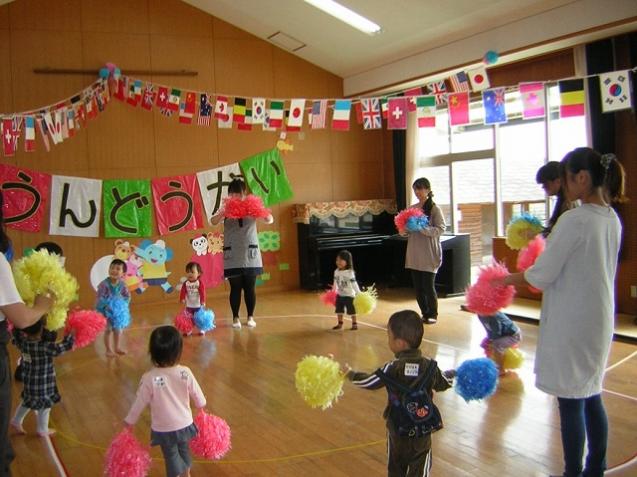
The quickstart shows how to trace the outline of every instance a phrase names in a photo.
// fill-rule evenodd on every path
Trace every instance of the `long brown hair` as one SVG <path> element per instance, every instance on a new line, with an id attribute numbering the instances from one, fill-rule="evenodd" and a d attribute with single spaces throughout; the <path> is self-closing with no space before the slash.
<path id="1" fill-rule="evenodd" d="M 11 241 L 9 237 L 6 232 L 4 218 L 4 201 L 2 192 L 0 189 L 0 252 L 5 253 L 10 249 Z"/>

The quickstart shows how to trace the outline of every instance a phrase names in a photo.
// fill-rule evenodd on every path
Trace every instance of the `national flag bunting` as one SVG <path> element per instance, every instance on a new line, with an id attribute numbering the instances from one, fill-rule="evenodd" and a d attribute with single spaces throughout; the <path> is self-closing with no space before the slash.
<path id="1" fill-rule="evenodd" d="M 179 122 L 183 124 L 191 124 L 196 110 L 196 93 L 188 91 L 186 94 L 185 100 L 180 103 L 179 112 Z"/>
<path id="2" fill-rule="evenodd" d="M 1 127 L 4 157 L 13 157 L 16 151 L 20 132 L 17 126 L 17 118 L 2 118 Z"/>
<path id="3" fill-rule="evenodd" d="M 530 82 L 528 83 L 520 83 L 518 87 L 521 95 L 523 110 L 523 119 L 530 119 L 545 116 L 545 101 L 544 84 L 541 82 Z"/>
<path id="4" fill-rule="evenodd" d="M 199 112 L 197 124 L 201 126 L 209 126 L 212 111 L 212 107 L 209 95 L 205 93 L 200 93 Z"/>
<path id="5" fill-rule="evenodd" d="M 24 119 L 24 148 L 25 152 L 31 152 L 35 151 L 35 118 L 32 116 L 26 116 Z"/>
<path id="6" fill-rule="evenodd" d="M 560 93 L 560 118 L 576 116 L 581 116 L 585 114 L 585 106 L 584 83 L 582 79 L 575 79 L 573 80 L 558 81 L 558 85 Z"/>
<path id="7" fill-rule="evenodd" d="M 599 75 L 601 93 L 602 109 L 603 112 L 611 112 L 631 108 L 631 92 L 629 74 L 631 73 L 627 70 L 605 73 Z"/>
<path id="8" fill-rule="evenodd" d="M 388 115 L 388 99 L 385 97 L 384 97 L 380 99 L 381 107 L 381 112 L 382 118 L 387 119 Z"/>
<path id="9" fill-rule="evenodd" d="M 226 106 L 225 110 L 226 112 L 225 119 L 218 119 L 218 128 L 223 129 L 231 129 L 233 124 L 233 108 L 232 106 L 228 106 L 226 102 Z"/>
<path id="10" fill-rule="evenodd" d="M 301 128 L 303 124 L 303 119 L 306 99 L 291 99 L 290 106 L 289 115 L 287 123 L 288 127 Z"/>
<path id="11" fill-rule="evenodd" d="M 170 93 L 167 104 L 166 108 L 171 111 L 174 112 L 178 111 L 180 102 L 181 91 L 178 89 L 173 88 Z"/>
<path id="12" fill-rule="evenodd" d="M 168 88 L 163 86 L 158 88 L 156 104 L 158 108 L 163 109 L 167 107 L 169 94 L 168 92 Z"/>
<path id="13" fill-rule="evenodd" d="M 351 100 L 347 99 L 339 99 L 335 101 L 332 120 L 332 129 L 344 131 L 348 131 L 350 127 L 350 122 Z"/>
<path id="14" fill-rule="evenodd" d="M 227 122 L 230 115 L 229 112 L 228 101 L 227 97 L 223 96 L 218 96 L 216 99 L 214 118 L 219 120 L 219 124 Z"/>
<path id="15" fill-rule="evenodd" d="M 125 101 L 127 94 L 128 78 L 126 77 L 120 77 L 117 82 L 117 84 L 116 91 L 113 96 L 117 99 L 121 101 Z"/>
<path id="16" fill-rule="evenodd" d="M 461 92 L 470 91 L 470 87 L 469 80 L 467 74 L 463 71 L 453 74 L 450 78 L 451 85 L 454 92 Z"/>
<path id="17" fill-rule="evenodd" d="M 489 88 L 490 84 L 487 72 L 485 67 L 481 66 L 480 67 L 467 71 L 472 90 L 478 92 Z"/>
<path id="18" fill-rule="evenodd" d="M 265 117 L 265 110 L 266 112 L 265 103 L 265 98 L 252 98 L 252 124 L 263 124 Z"/>
<path id="19" fill-rule="evenodd" d="M 382 123 L 380 106 L 380 102 L 378 98 L 362 98 L 361 102 L 363 121 L 363 128 L 367 130 L 374 129 L 379 129 L 382 127 Z"/>
<path id="20" fill-rule="evenodd" d="M 311 125 L 312 129 L 321 129 L 325 128 L 326 118 L 327 104 L 327 100 L 323 99 L 313 101 L 311 115 Z"/>
<path id="21" fill-rule="evenodd" d="M 447 98 L 448 104 L 450 126 L 457 126 L 467 124 L 470 122 L 469 117 L 469 92 L 460 92 L 456 93 L 449 93 Z"/>
<path id="22" fill-rule="evenodd" d="M 51 151 L 50 150 L 50 145 L 48 137 L 47 130 L 46 122 L 44 118 L 44 111 L 41 111 L 42 115 L 39 119 L 36 117 L 36 124 L 40 132 L 40 136 L 47 152 Z"/>
<path id="23" fill-rule="evenodd" d="M 416 111 L 416 97 L 422 95 L 422 88 L 420 87 L 416 87 L 418 88 L 414 88 L 404 91 L 404 96 L 409 98 L 409 100 L 407 105 L 408 109 L 409 113 L 410 112 Z"/>
<path id="24" fill-rule="evenodd" d="M 288 132 L 300 132 L 301 128 L 302 127 L 291 125 L 290 124 L 291 114 L 291 110 L 286 110 L 285 113 L 285 131 Z"/>
<path id="25" fill-rule="evenodd" d="M 269 116 L 269 122 L 268 127 L 273 128 L 278 128 L 282 127 L 284 114 L 284 101 L 270 101 Z"/>
<path id="26" fill-rule="evenodd" d="M 246 108 L 247 102 L 246 98 L 236 97 L 234 101 L 233 116 L 233 123 L 243 124 L 245 121 Z"/>
<path id="27" fill-rule="evenodd" d="M 252 110 L 250 109 L 246 109 L 245 111 L 244 118 L 244 122 L 237 125 L 238 129 L 244 131 L 251 131 L 252 129 Z"/>
<path id="28" fill-rule="evenodd" d="M 360 101 L 354 104 L 354 106 L 356 117 L 357 124 L 363 124 L 362 106 Z"/>
<path id="29" fill-rule="evenodd" d="M 155 98 L 156 92 L 154 91 L 154 87 L 151 83 L 147 83 L 145 87 L 141 104 L 142 108 L 150 111 L 152 109 Z"/>
<path id="30" fill-rule="evenodd" d="M 417 97 L 417 122 L 419 128 L 430 127 L 436 127 L 436 109 L 435 96 L 431 95 Z"/>
<path id="31" fill-rule="evenodd" d="M 403 97 L 388 98 L 388 118 L 387 129 L 407 129 L 408 98 Z"/>
<path id="32" fill-rule="evenodd" d="M 439 80 L 441 81 L 434 82 L 427 85 L 428 92 L 435 96 L 436 103 L 441 105 L 446 103 L 447 101 L 446 95 L 447 91 L 446 86 L 444 80 Z"/>
<path id="33" fill-rule="evenodd" d="M 483 91 L 482 93 L 484 110 L 485 114 L 484 119 L 484 124 L 492 124 L 503 123 L 507 121 L 507 118 L 505 106 L 505 87 L 495 88 Z"/>

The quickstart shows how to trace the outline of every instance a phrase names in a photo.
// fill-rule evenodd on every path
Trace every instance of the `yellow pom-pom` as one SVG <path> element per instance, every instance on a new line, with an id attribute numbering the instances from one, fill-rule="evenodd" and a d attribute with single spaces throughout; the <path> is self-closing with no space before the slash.
<path id="1" fill-rule="evenodd" d="M 362 315 L 369 314 L 374 311 L 375 307 L 376 307 L 378 294 L 373 284 L 365 291 L 357 294 L 354 299 L 354 305 L 357 314 Z"/>
<path id="2" fill-rule="evenodd" d="M 324 410 L 332 406 L 333 402 L 338 400 L 338 397 L 342 395 L 342 388 L 345 376 L 340 369 L 339 363 L 330 358 L 321 356 L 310 355 L 304 357 L 297 365 L 295 376 L 295 382 L 296 388 L 308 405 L 314 408 L 319 407 Z"/>
<path id="3" fill-rule="evenodd" d="M 506 228 L 506 243 L 512 250 L 520 250 L 528 245 L 528 244 L 537 234 L 541 232 L 543 228 L 541 222 L 535 217 L 529 214 L 525 213 L 521 215 L 514 217 L 509 223 Z"/>
<path id="4" fill-rule="evenodd" d="M 503 365 L 504 369 L 515 369 L 520 368 L 524 360 L 524 354 L 516 348 L 507 348 L 504 354 Z"/>
<path id="5" fill-rule="evenodd" d="M 53 294 L 54 301 L 53 306 L 47 317 L 46 329 L 55 330 L 63 328 L 70 303 L 76 298 L 79 287 L 76 279 L 64 270 L 57 255 L 49 253 L 45 250 L 40 250 L 18 260 L 13 265 L 13 274 L 17 289 L 26 304 L 32 305 L 36 295 L 49 293 Z"/>

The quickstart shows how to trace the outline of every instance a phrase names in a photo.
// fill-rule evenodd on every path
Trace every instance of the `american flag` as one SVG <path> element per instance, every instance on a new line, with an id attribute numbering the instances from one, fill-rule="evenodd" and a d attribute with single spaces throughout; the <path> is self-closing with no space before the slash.
<path id="1" fill-rule="evenodd" d="M 463 92 L 470 91 L 469 79 L 465 72 L 462 71 L 456 74 L 455 74 L 450 77 L 450 81 L 454 92 Z"/>
<path id="2" fill-rule="evenodd" d="M 447 92 L 444 80 L 428 84 L 427 87 L 428 91 L 435 96 L 436 104 L 446 104 L 446 94 Z"/>
<path id="3" fill-rule="evenodd" d="M 212 109 L 212 106 L 210 102 L 208 94 L 204 93 L 200 93 L 200 101 L 199 114 L 197 124 L 201 126 L 210 126 L 210 121 Z"/>
<path id="4" fill-rule="evenodd" d="M 321 129 L 325 128 L 326 117 L 327 105 L 327 100 L 324 99 L 322 100 L 313 101 L 312 110 L 312 118 L 311 125 L 312 129 Z"/>
<path id="5" fill-rule="evenodd" d="M 366 99 L 361 99 L 363 122 L 364 129 L 380 129 L 382 125 L 380 106 L 380 102 L 378 98 L 364 98 Z"/>

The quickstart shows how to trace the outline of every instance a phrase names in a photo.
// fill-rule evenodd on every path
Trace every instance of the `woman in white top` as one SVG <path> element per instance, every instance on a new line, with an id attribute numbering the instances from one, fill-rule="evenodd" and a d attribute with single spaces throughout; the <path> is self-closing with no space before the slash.
<path id="1" fill-rule="evenodd" d="M 50 310 L 52 303 L 51 297 L 37 296 L 33 307 L 26 306 L 22 301 L 15 284 L 10 266 L 5 256 L 10 247 L 10 240 L 5 231 L 3 215 L 3 197 L 0 191 L 0 476 L 10 476 L 10 464 L 13 459 L 14 455 L 8 436 L 8 429 L 11 410 L 11 376 L 9 360 L 6 344 L 9 340 L 9 334 L 7 330 L 7 320 L 11 321 L 16 328 L 24 328 L 34 323 Z"/>
<path id="2" fill-rule="evenodd" d="M 602 476 L 606 467 L 608 421 L 601 397 L 603 376 L 613 334 L 615 308 L 614 287 L 622 229 L 619 218 L 609 203 L 624 201 L 624 170 L 613 154 L 602 155 L 589 148 L 577 148 L 566 155 L 561 162 L 568 200 L 580 200 L 582 206 L 562 213 L 548 238 L 545 251 L 525 273 L 512 274 L 501 282 L 507 284 L 523 285 L 527 283 L 543 291 L 539 336 L 535 363 L 536 387 L 558 398 L 565 466 L 563 476 Z M 584 468 L 582 462 L 586 440 L 589 448 Z"/>

